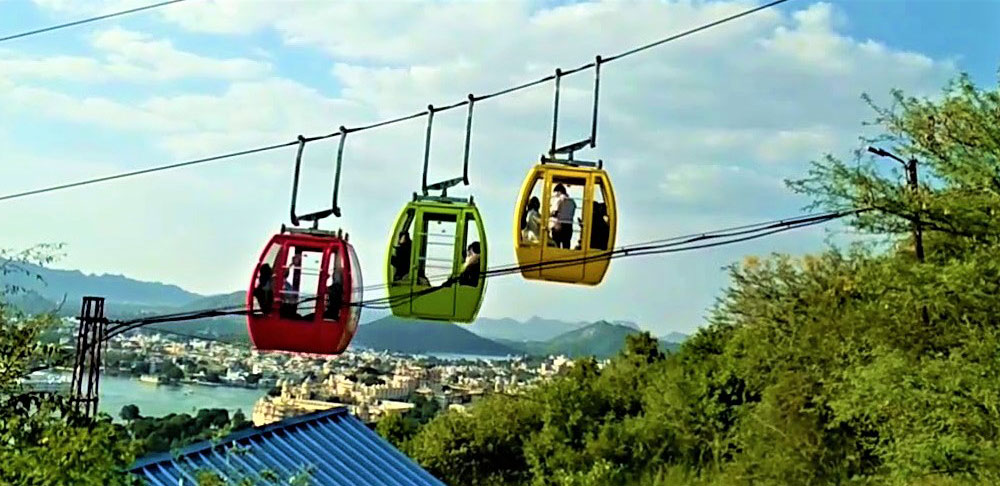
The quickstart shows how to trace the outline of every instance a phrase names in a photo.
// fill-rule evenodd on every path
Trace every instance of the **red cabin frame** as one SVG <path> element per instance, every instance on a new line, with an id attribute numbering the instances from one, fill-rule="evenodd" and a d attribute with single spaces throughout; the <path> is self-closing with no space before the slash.
<path id="1" fill-rule="evenodd" d="M 331 355 L 340 354 L 347 348 L 357 330 L 361 310 L 359 304 L 362 299 L 362 279 L 357 257 L 353 247 L 337 233 L 315 230 L 296 230 L 275 234 L 262 251 L 252 275 L 246 302 L 249 334 L 254 347 L 259 350 Z M 303 267 L 289 268 L 289 252 L 293 248 L 297 253 L 308 252 L 321 253 L 317 289 L 299 288 Z M 342 291 L 339 313 L 335 316 L 326 316 L 328 282 L 332 274 L 331 268 L 341 268 Z M 263 263 L 272 267 L 270 284 L 272 293 L 270 309 L 265 313 L 255 294 Z M 308 298 L 296 305 L 283 307 L 283 297 L 290 293 L 315 293 L 315 299 Z M 289 280 L 293 281 L 291 291 L 284 290 L 284 284 Z M 297 313 L 304 309 L 312 310 L 311 315 Z"/>

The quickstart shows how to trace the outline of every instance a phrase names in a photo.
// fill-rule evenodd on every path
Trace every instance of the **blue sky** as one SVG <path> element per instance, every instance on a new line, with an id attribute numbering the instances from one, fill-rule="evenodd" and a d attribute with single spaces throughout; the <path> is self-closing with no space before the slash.
<path id="1" fill-rule="evenodd" d="M 0 43 L 0 193 L 4 194 L 231 150 L 290 140 L 296 135 L 323 133 L 462 99 L 467 92 L 487 92 L 637 45 L 748 8 L 748 2 L 291 2 L 192 0 L 162 9 Z M 980 85 L 993 86 L 1000 61 L 1000 1 L 837 1 L 826 3 L 797 1 L 607 66 L 603 76 L 599 146 L 591 156 L 607 160 L 621 208 L 620 244 L 793 215 L 807 202 L 785 190 L 781 180 L 802 175 L 810 161 L 828 152 L 847 157 L 870 114 L 859 97 L 865 91 L 884 101 L 891 87 L 933 96 L 958 71 L 968 71 Z M 16 248 L 44 241 L 66 241 L 68 255 L 56 266 L 169 282 L 204 294 L 244 288 L 261 245 L 286 220 L 292 151 L 288 150 L 6 202 L 0 210 L 6 228 L 0 246 Z M 613 262 L 607 281 L 596 289 L 531 282 L 508 276 L 490 282 L 482 313 L 491 317 L 633 320 L 659 334 L 696 328 L 727 281 L 722 267 L 749 254 L 817 251 L 829 233 L 814 229 L 720 249 Z M 525 171 L 549 143 L 550 85 L 477 105 L 470 187 L 485 214 L 493 265 L 512 262 L 512 206 Z M 367 284 L 381 283 L 388 232 L 400 207 L 419 184 L 423 120 L 350 136 L 342 189 L 343 225 L 358 248 Z M 0 0 L 0 36 L 143 3 L 131 1 Z M 459 169 L 464 111 L 436 117 L 431 179 L 447 178 Z M 305 171 L 305 203 L 319 205 L 328 196 L 327 173 L 336 143 L 310 145 Z M 568 78 L 562 114 L 566 131 L 586 131 L 590 76 Z"/>

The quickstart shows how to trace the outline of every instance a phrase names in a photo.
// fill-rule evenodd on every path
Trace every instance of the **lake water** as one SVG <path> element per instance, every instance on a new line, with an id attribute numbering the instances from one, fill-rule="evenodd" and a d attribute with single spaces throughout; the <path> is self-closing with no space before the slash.
<path id="1" fill-rule="evenodd" d="M 142 382 L 133 378 L 102 375 L 100 379 L 100 387 L 99 410 L 110 415 L 120 422 L 118 416 L 123 406 L 130 404 L 136 404 L 143 416 L 154 417 L 175 413 L 185 413 L 192 414 L 201 408 L 224 408 L 233 413 L 240 408 L 249 421 L 255 402 L 266 393 L 267 389 L 253 389 L 182 384 L 177 386 L 160 385 Z"/>
<path id="2" fill-rule="evenodd" d="M 439 359 L 453 361 L 466 360 L 475 361 L 479 360 L 492 361 L 505 361 L 515 359 L 515 356 L 499 356 L 479 355 L 469 354 L 447 353 L 437 353 L 431 352 L 424 355 Z"/>
<path id="3" fill-rule="evenodd" d="M 110 415 L 120 422 L 119 414 L 123 406 L 133 404 L 138 405 L 141 415 L 149 417 L 158 417 L 173 413 L 184 413 L 193 414 L 200 408 L 223 408 L 229 410 L 231 414 L 240 408 L 248 419 L 251 418 L 253 407 L 257 400 L 266 394 L 268 390 L 220 386 L 216 387 L 200 385 L 186 384 L 172 386 L 142 382 L 135 378 L 116 376 L 102 375 L 100 379 L 100 389 L 99 410 Z M 512 357 L 441 353 L 427 353 L 427 355 L 446 360 L 480 360 L 496 361 L 512 359 Z M 67 373 L 64 377 L 68 385 L 69 376 Z"/>

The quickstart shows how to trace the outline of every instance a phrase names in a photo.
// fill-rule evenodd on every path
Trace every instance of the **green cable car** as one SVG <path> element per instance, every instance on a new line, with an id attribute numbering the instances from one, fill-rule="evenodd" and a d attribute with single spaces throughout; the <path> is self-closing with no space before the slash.
<path id="1" fill-rule="evenodd" d="M 481 306 L 486 286 L 487 254 L 486 235 L 482 217 L 472 198 L 447 197 L 447 189 L 460 183 L 468 184 L 468 151 L 474 98 L 470 94 L 463 177 L 428 185 L 427 180 L 431 128 L 435 109 L 430 105 L 425 149 L 422 196 L 414 193 L 412 201 L 408 202 L 401 212 L 390 238 L 386 268 L 388 299 L 393 314 L 397 317 L 466 323 L 474 321 Z M 441 190 L 441 196 L 428 195 L 429 190 Z"/>

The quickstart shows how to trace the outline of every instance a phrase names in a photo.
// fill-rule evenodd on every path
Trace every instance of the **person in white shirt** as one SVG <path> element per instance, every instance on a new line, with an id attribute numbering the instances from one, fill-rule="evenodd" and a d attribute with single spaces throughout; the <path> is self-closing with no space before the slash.
<path id="1" fill-rule="evenodd" d="M 573 217 L 576 209 L 576 203 L 569 197 L 565 187 L 561 184 L 557 184 L 553 191 L 552 199 L 550 209 L 550 226 L 552 230 L 552 239 L 556 244 L 557 247 L 568 249 L 571 247 Z"/>
<path id="2" fill-rule="evenodd" d="M 532 197 L 529 201 L 523 218 L 521 223 L 522 235 L 522 241 L 529 243 L 537 243 L 539 239 L 540 235 L 541 216 L 540 215 L 540 200 L 536 197 Z"/>

